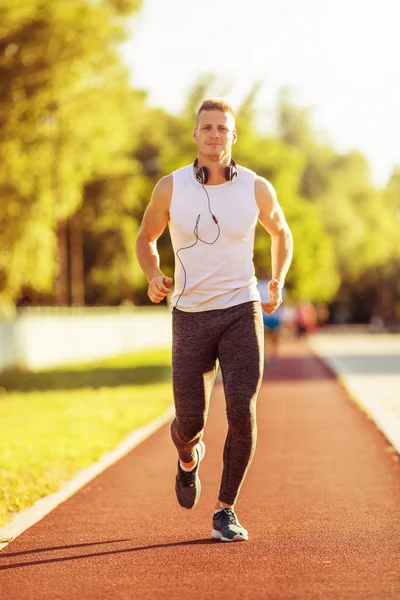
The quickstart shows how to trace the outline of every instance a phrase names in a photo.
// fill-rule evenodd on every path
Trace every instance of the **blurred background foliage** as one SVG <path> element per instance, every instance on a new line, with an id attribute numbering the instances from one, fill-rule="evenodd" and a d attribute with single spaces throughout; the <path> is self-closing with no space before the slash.
<path id="1" fill-rule="evenodd" d="M 0 6 L 0 306 L 43 305 L 117 305 L 122 303 L 147 304 L 146 283 L 135 260 L 134 243 L 141 218 L 157 179 L 194 160 L 192 133 L 197 108 L 215 82 L 212 74 L 205 74 L 189 92 L 182 114 L 174 115 L 148 105 L 145 91 L 133 88 L 118 49 L 127 36 L 127 25 L 141 7 L 141 0 L 3 0 Z M 277 99 L 275 135 L 263 133 L 258 125 L 255 103 L 259 86 L 256 82 L 237 111 L 238 144 L 234 147 L 235 159 L 273 182 L 295 238 L 295 254 L 287 282 L 288 302 L 306 299 L 344 309 L 349 320 L 363 322 L 378 313 L 388 319 L 398 317 L 400 294 L 400 247 L 399 243 L 400 203 L 400 170 L 394 170 L 386 189 L 377 189 L 371 184 L 367 161 L 359 151 L 341 154 L 321 140 L 312 126 L 310 111 L 293 103 L 289 90 L 283 90 Z M 269 276 L 269 236 L 259 227 L 254 251 L 257 276 Z M 172 276 L 174 259 L 167 230 L 159 240 L 163 270 Z M 221 85 L 221 95 L 230 95 Z"/>

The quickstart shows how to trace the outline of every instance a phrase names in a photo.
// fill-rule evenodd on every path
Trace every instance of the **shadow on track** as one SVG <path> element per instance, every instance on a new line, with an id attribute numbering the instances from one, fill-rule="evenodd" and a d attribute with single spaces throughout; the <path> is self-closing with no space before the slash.
<path id="1" fill-rule="evenodd" d="M 60 557 L 51 558 L 40 560 L 33 560 L 24 562 L 0 565 L 0 570 L 4 570 L 55 563 L 77 560 L 87 558 L 91 558 L 117 554 L 138 552 L 140 551 L 158 549 L 182 546 L 220 544 L 222 543 L 211 538 L 185 541 L 175 542 L 130 548 L 116 549 L 107 551 L 87 553 Z M 32 550 L 25 552 L 10 554 L 6 553 L 1 556 L 6 558 L 23 554 L 56 550 L 70 549 L 75 547 L 80 548 L 94 545 L 130 541 L 128 540 L 116 540 L 118 541 L 100 542 L 63 546 L 42 549 Z"/>

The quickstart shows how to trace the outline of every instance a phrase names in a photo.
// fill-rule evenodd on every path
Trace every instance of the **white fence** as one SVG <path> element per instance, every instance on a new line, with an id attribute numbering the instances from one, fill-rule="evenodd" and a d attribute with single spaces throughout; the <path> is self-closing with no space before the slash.
<path id="1" fill-rule="evenodd" d="M 11 320 L 0 320 L 0 371 L 11 368 L 23 368 L 36 369 L 106 357 L 143 348 L 167 346 L 171 345 L 171 314 L 167 307 L 135 308 L 89 308 L 85 309 L 33 308 L 19 310 L 17 316 Z"/>

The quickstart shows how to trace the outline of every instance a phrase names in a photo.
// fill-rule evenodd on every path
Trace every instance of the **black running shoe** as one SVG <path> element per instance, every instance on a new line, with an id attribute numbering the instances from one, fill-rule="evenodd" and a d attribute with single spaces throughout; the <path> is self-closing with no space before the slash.
<path id="1" fill-rule="evenodd" d="M 232 508 L 225 508 L 215 514 L 213 518 L 213 528 L 211 535 L 214 539 L 218 539 L 222 541 L 244 541 L 248 540 L 248 531 L 242 527 Z"/>
<path id="2" fill-rule="evenodd" d="M 205 446 L 203 441 L 201 441 L 196 445 L 195 449 L 197 456 L 197 463 L 193 470 L 189 472 L 183 470 L 180 465 L 180 461 L 178 459 L 178 471 L 176 477 L 175 489 L 177 498 L 180 505 L 185 508 L 190 509 L 195 506 L 199 499 L 201 491 L 201 484 L 198 475 L 200 463 L 205 454 Z"/>

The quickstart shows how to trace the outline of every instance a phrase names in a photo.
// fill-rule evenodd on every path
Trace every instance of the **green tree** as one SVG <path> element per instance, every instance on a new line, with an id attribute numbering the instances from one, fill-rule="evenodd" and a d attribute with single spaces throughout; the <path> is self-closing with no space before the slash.
<path id="1" fill-rule="evenodd" d="M 396 207 L 395 174 L 386 191 L 378 190 L 371 184 L 368 164 L 364 156 L 359 152 L 353 151 L 346 154 L 339 154 L 331 147 L 320 142 L 311 125 L 310 112 L 297 106 L 292 102 L 290 94 L 286 92 L 281 95 L 278 111 L 279 115 L 280 135 L 289 145 L 299 151 L 303 158 L 303 171 L 299 181 L 299 193 L 315 206 L 322 220 L 323 226 L 333 245 L 335 258 L 341 285 L 337 300 L 350 304 L 352 314 L 357 318 L 366 314 L 362 308 L 358 307 L 360 294 L 376 285 L 377 279 L 372 273 L 377 272 L 386 273 L 392 269 L 393 257 L 398 255 Z"/>
<path id="2" fill-rule="evenodd" d="M 125 35 L 121 16 L 140 7 L 140 2 L 116 1 L 92 2 L 85 0 L 66 3 L 61 0 L 23 0 L 18 3 L 7 0 L 0 8 L 0 189 L 2 248 L 0 256 L 0 294 L 5 298 L 16 300 L 25 286 L 47 294 L 52 291 L 57 271 L 65 272 L 66 266 L 60 263 L 57 232 L 82 204 L 83 182 L 106 170 L 116 173 L 127 169 L 127 151 L 129 143 L 124 125 L 123 111 L 128 107 L 129 91 L 127 76 L 116 49 Z"/>

